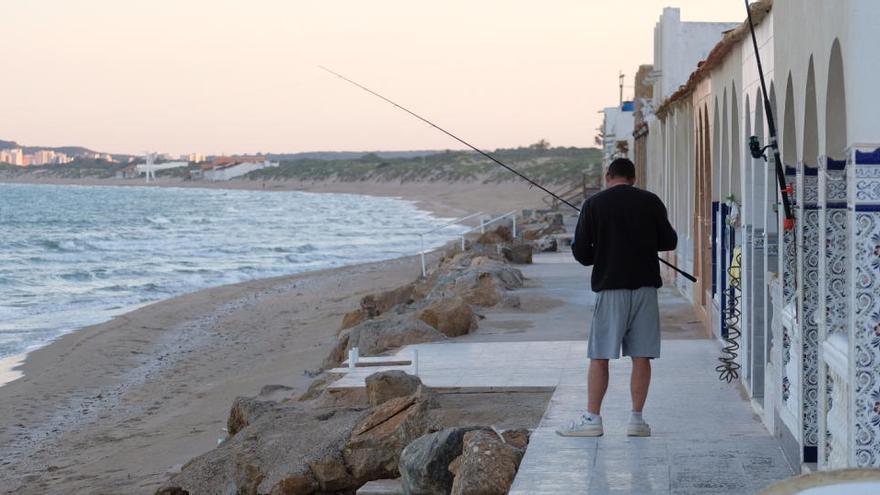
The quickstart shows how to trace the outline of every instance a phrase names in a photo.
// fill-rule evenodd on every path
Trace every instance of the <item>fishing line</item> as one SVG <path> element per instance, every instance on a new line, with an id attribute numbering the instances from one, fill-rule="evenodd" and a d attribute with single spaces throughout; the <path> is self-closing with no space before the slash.
<path id="1" fill-rule="evenodd" d="M 489 153 L 482 150 L 418 114 L 361 84 L 346 77 L 324 66 L 318 65 L 319 68 L 379 98 L 445 134 L 519 177 L 527 182 L 532 186 L 536 187 L 573 209 L 580 212 L 580 208 L 549 190 L 545 187 L 522 173 L 499 160 Z M 662 258 L 658 257 L 658 260 L 677 272 L 692 282 L 698 281 L 694 276 L 682 270 L 668 262 Z"/>

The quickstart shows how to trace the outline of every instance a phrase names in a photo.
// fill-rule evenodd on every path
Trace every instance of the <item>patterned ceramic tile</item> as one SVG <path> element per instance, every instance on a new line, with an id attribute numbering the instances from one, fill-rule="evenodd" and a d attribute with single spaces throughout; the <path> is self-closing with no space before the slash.
<path id="1" fill-rule="evenodd" d="M 801 384 L 803 439 L 805 446 L 818 446 L 818 326 L 816 315 L 819 305 L 819 226 L 820 212 L 818 208 L 818 169 L 799 163 L 797 167 L 797 199 L 799 218 L 797 225 L 798 263 L 796 280 L 798 284 L 796 295 L 798 307 L 798 320 L 801 348 Z"/>
<path id="2" fill-rule="evenodd" d="M 851 344 L 854 351 L 854 372 L 853 383 L 855 426 L 855 462 L 860 467 L 880 467 L 880 208 L 876 207 L 880 199 L 880 167 L 874 158 L 880 155 L 880 150 L 852 153 L 854 173 L 850 183 L 854 189 L 852 199 L 854 231 L 850 239 L 852 243 L 854 277 L 850 302 L 853 314 Z"/>

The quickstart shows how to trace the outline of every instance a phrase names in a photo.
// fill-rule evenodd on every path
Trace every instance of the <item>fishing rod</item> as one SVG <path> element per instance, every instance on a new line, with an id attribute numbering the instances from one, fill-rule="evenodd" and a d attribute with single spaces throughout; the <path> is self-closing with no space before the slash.
<path id="1" fill-rule="evenodd" d="M 795 219 L 792 209 L 789 194 L 793 194 L 793 188 L 786 184 L 784 168 L 780 156 L 775 120 L 772 105 L 769 97 L 765 80 L 763 67 L 756 36 L 749 0 L 744 0 L 758 72 L 763 99 L 763 104 L 767 118 L 769 138 L 769 144 L 762 148 L 758 136 L 751 136 L 748 143 L 752 157 L 756 159 L 763 158 L 766 162 L 767 158 L 764 152 L 768 147 L 772 150 L 778 184 L 782 200 L 784 215 L 783 224 L 784 230 L 792 230 L 795 225 Z"/>
<path id="2" fill-rule="evenodd" d="M 361 84 L 346 77 L 324 66 L 319 65 L 318 67 L 327 72 L 375 96 L 436 129 L 471 149 L 500 166 L 506 169 L 527 182 L 531 185 L 547 193 L 561 202 L 575 210 L 580 212 L 580 208 L 554 193 L 542 185 L 515 169 L 504 163 L 489 153 L 482 150 L 418 114 Z M 692 282 L 698 281 L 694 276 L 682 270 L 668 262 L 659 256 L 658 260 L 677 272 Z"/>

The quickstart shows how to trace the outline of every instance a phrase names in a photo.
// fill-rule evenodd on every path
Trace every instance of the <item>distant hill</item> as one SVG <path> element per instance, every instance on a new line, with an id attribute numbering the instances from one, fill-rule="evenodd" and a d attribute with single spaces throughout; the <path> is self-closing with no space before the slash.
<path id="1" fill-rule="evenodd" d="M 68 156 L 73 157 L 84 157 L 97 153 L 104 154 L 107 152 L 99 152 L 80 146 L 61 146 L 57 147 L 37 146 L 25 146 L 13 141 L 0 140 L 0 149 L 10 149 L 21 148 L 25 154 L 30 154 L 42 150 L 50 150 L 59 153 L 63 153 Z M 115 160 L 127 162 L 131 155 L 123 154 L 111 154 Z"/>
<path id="2" fill-rule="evenodd" d="M 510 172 L 474 151 L 449 151 L 425 153 L 409 156 L 393 157 L 383 153 L 371 153 L 357 157 L 347 157 L 335 159 L 302 158 L 294 160 L 281 160 L 280 167 L 264 169 L 250 173 L 245 177 L 256 180 L 345 181 L 438 181 L 479 180 L 485 182 L 501 182 L 518 179 Z M 555 184 L 578 182 L 585 176 L 593 178 L 601 173 L 602 150 L 594 148 L 577 148 L 573 147 L 543 148 L 497 149 L 493 153 L 497 158 L 542 183 Z"/>
<path id="3" fill-rule="evenodd" d="M 415 151 L 375 151 L 371 152 L 367 151 L 356 152 L 342 151 L 304 152 L 279 154 L 271 153 L 265 155 L 269 160 L 276 161 L 291 161 L 304 159 L 327 160 L 344 160 L 356 159 L 366 155 L 371 154 L 384 158 L 409 158 L 426 156 L 445 152 L 442 150 L 417 150 Z"/>

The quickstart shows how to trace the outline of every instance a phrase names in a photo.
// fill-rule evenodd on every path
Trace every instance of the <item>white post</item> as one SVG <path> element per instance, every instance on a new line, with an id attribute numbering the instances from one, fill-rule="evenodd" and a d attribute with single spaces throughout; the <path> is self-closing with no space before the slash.
<path id="1" fill-rule="evenodd" d="M 516 226 L 516 214 L 514 213 L 512 217 L 512 236 L 514 239 L 515 240 L 517 235 Z"/>
<path id="2" fill-rule="evenodd" d="M 412 363 L 412 367 L 414 376 L 418 376 L 419 374 L 419 357 L 418 350 L 414 348 L 413 352 Z"/>
<path id="3" fill-rule="evenodd" d="M 465 236 L 463 235 L 461 235 L 461 249 L 463 252 L 466 248 L 465 243 Z"/>
<path id="4" fill-rule="evenodd" d="M 426 264 L 424 250 L 424 236 L 420 234 L 420 245 L 421 249 L 420 252 L 421 268 L 422 278 L 426 277 Z"/>
<path id="5" fill-rule="evenodd" d="M 485 218 L 481 217 L 480 220 L 480 226 L 481 234 L 484 234 L 485 232 Z"/>
<path id="6" fill-rule="evenodd" d="M 355 349 L 353 348 L 349 350 L 348 355 L 348 366 L 350 371 L 354 371 L 356 366 L 355 355 Z"/>

